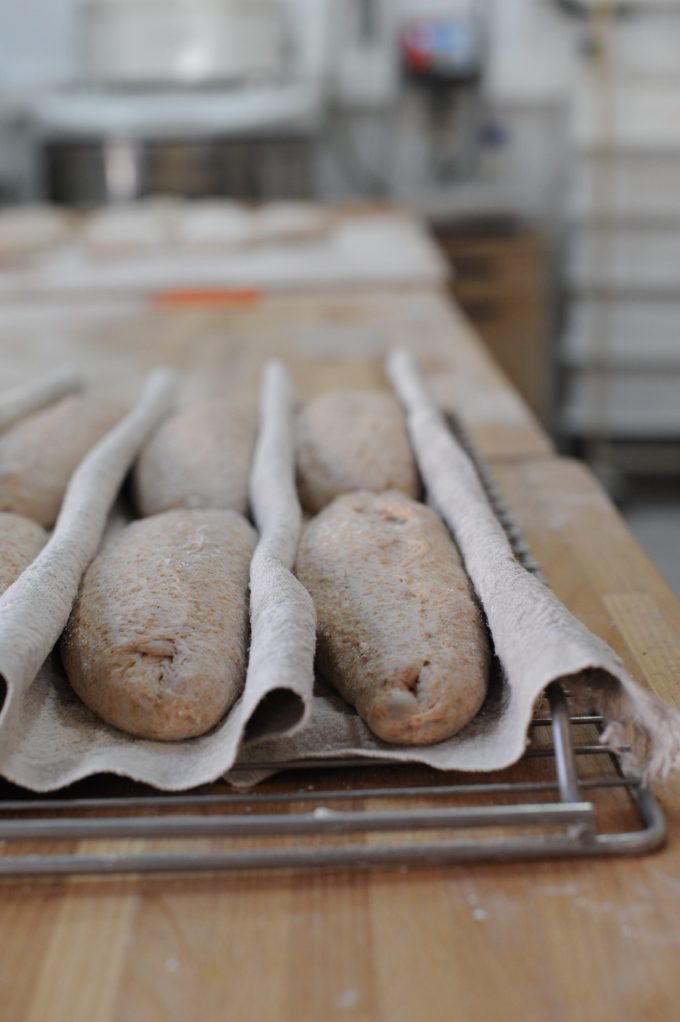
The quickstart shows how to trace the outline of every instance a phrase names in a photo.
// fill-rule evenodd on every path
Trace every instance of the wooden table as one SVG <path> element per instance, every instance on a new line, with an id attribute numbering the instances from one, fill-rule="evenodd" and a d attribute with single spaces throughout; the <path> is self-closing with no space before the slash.
<path id="1" fill-rule="evenodd" d="M 173 1020 L 374 1020 L 392 1022 L 501 1019 L 505 1022 L 598 1022 L 675 1019 L 680 1001 L 677 954 L 680 943 L 680 786 L 676 781 L 660 793 L 670 826 L 670 844 L 666 851 L 637 860 L 578 861 L 301 875 L 297 874 L 5 881 L 0 884 L 0 1016 L 8 1022 L 151 1022 Z M 639 680 L 676 702 L 680 657 L 680 607 L 587 471 L 577 463 L 556 458 L 527 418 L 523 424 L 475 424 L 476 438 L 490 458 L 494 475 L 552 586 L 565 603 L 618 650 Z M 401 338 L 413 334 L 413 322 L 404 322 L 410 302 L 374 300 L 360 315 L 349 297 L 346 304 L 325 307 L 343 329 L 379 330 Z M 443 338 L 448 335 L 454 367 L 469 362 L 474 378 L 503 385 L 466 331 L 430 297 L 424 304 L 437 311 Z M 281 335 L 303 337 L 312 306 L 301 298 L 284 319 L 273 316 Z M 273 307 L 243 314 L 244 344 L 249 342 L 245 323 L 266 320 Z M 184 346 L 172 337 L 167 344 L 181 363 Z"/>
<path id="2" fill-rule="evenodd" d="M 553 451 L 549 438 L 457 310 L 438 287 L 363 290 L 341 289 L 269 296 L 216 308 L 159 309 L 137 300 L 56 305 L 42 302 L 4 307 L 0 316 L 0 349 L 5 387 L 26 379 L 40 367 L 74 364 L 90 381 L 100 383 L 130 383 L 161 362 L 176 366 L 184 376 L 186 392 L 219 395 L 229 388 L 258 390 L 262 360 L 273 356 L 284 357 L 301 399 L 324 388 L 359 385 L 385 387 L 384 356 L 393 345 L 406 345 L 418 354 L 442 404 L 460 415 L 483 454 L 491 458 L 544 455 Z"/>

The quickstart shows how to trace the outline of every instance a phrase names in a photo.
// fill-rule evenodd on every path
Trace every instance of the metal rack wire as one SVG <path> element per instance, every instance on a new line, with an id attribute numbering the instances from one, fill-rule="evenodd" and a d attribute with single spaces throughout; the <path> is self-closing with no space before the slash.
<path id="1" fill-rule="evenodd" d="M 0 875 L 140 873 L 442 865 L 451 863 L 640 854 L 659 848 L 666 841 L 666 822 L 655 798 L 641 778 L 623 770 L 620 756 L 598 743 L 601 715 L 570 715 L 567 692 L 557 683 L 549 687 L 531 726 L 530 743 L 522 761 L 508 771 L 471 778 L 407 764 L 349 759 L 248 764 L 247 768 L 286 771 L 252 791 L 236 793 L 224 783 L 181 795 L 160 794 L 112 779 L 95 779 L 66 797 L 28 797 L 15 790 L 0 800 Z M 538 574 L 538 568 L 484 465 L 459 427 L 454 429 L 473 458 L 492 505 L 523 565 Z M 24 841 L 37 845 L 38 851 L 25 851 Z"/>

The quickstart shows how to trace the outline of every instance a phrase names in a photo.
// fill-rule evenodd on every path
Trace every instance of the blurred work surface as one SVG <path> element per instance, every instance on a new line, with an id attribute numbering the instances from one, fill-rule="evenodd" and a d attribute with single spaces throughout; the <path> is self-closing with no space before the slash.
<path id="1" fill-rule="evenodd" d="M 324 286 L 433 285 L 445 282 L 448 268 L 417 219 L 403 212 L 360 207 L 343 211 L 312 204 L 281 202 L 254 207 L 225 200 L 188 201 L 172 198 L 160 198 L 106 207 L 87 213 L 68 212 L 54 207 L 26 207 L 0 215 L 0 300 L 32 299 L 91 300 L 96 294 L 148 296 L 166 291 L 203 288 L 282 290 Z"/>
<path id="2" fill-rule="evenodd" d="M 484 455 L 491 459 L 543 455 L 551 450 L 548 438 L 446 293 L 447 269 L 435 246 L 415 218 L 399 213 L 334 214 L 319 236 L 244 247 L 227 257 L 209 256 L 183 262 L 184 256 L 164 256 L 160 263 L 139 254 L 134 258 L 85 258 L 83 237 L 89 225 L 89 246 L 111 235 L 80 220 L 74 237 L 4 273 L 0 335 L 7 384 L 23 379 L 35 369 L 74 363 L 89 379 L 134 379 L 159 361 L 175 365 L 184 373 L 186 393 L 222 393 L 226 379 L 242 388 L 257 386 L 262 359 L 273 356 L 285 357 L 301 397 L 323 388 L 343 386 L 388 386 L 383 367 L 385 353 L 395 345 L 405 344 L 420 356 L 442 406 L 458 416 Z M 276 207 L 260 207 L 261 218 Z M 194 266 L 193 277 L 179 272 Z M 323 222 L 324 208 L 315 210 Z"/>

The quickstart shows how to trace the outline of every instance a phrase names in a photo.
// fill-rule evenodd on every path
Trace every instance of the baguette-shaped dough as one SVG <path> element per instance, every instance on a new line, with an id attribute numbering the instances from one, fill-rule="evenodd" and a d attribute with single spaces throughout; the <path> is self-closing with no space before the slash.
<path id="1" fill-rule="evenodd" d="M 33 521 L 19 515 L 8 513 L 0 513 L 0 594 L 6 590 L 35 558 L 46 542 L 48 537 L 44 529 Z"/>
<path id="2" fill-rule="evenodd" d="M 135 469 L 133 480 L 136 503 L 142 515 L 149 515 L 173 508 L 209 508 L 247 512 L 249 474 L 256 429 L 256 405 L 231 405 L 220 398 L 191 404 L 162 424 L 142 452 Z"/>
<path id="3" fill-rule="evenodd" d="M 433 744 L 458 732 L 476 715 L 485 697 L 490 653 L 481 616 L 458 554 L 441 520 L 432 510 L 394 491 L 377 495 L 361 492 L 340 496 L 306 526 L 298 555 L 297 574 L 314 599 L 317 613 L 317 656 L 320 670 L 355 708 L 374 733 L 385 741 L 406 744 Z"/>
<path id="4" fill-rule="evenodd" d="M 394 489 L 416 498 L 420 491 L 419 476 L 409 443 L 403 412 L 396 398 L 389 393 L 365 390 L 338 390 L 321 394 L 302 408 L 297 419 L 297 471 L 300 499 L 306 510 L 318 512 L 339 494 L 359 490 L 378 492 Z"/>
<path id="5" fill-rule="evenodd" d="M 128 404 L 119 397 L 108 392 L 92 391 L 65 397 L 47 408 L 21 420 L 0 435 L 0 510 L 23 515 L 46 527 L 51 527 L 56 520 L 69 479 L 80 461 L 95 444 L 128 411 Z"/>
<path id="6" fill-rule="evenodd" d="M 135 736 L 168 741 L 201 735 L 215 725 L 240 694 L 244 682 L 248 628 L 248 571 L 257 536 L 248 522 L 236 512 L 208 510 L 175 510 L 131 523 L 106 545 L 87 570 L 62 641 L 62 657 L 71 685 L 86 705 L 107 722 Z"/>

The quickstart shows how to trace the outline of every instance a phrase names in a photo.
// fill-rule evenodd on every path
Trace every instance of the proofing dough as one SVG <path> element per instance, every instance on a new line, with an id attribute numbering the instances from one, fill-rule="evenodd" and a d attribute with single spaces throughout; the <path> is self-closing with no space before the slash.
<path id="1" fill-rule="evenodd" d="M 109 393 L 91 392 L 65 397 L 46 409 L 22 419 L 0 435 L 0 510 L 24 515 L 46 527 L 51 527 L 56 520 L 68 482 L 74 470 L 90 449 L 127 412 L 127 405 L 122 399 Z"/>
<path id="2" fill-rule="evenodd" d="M 397 399 L 388 393 L 364 390 L 339 390 L 322 394 L 303 407 L 297 421 L 297 468 L 300 499 L 306 510 L 318 512 L 339 494 L 363 489 L 378 492 L 395 489 L 416 498 L 420 489 L 418 473 L 410 447 L 403 414 Z"/>
<path id="3" fill-rule="evenodd" d="M 297 575 L 313 597 L 317 613 L 317 659 L 321 671 L 356 709 L 374 733 L 385 741 L 406 744 L 429 744 L 448 738 L 463 728 L 477 713 L 486 695 L 489 651 L 481 616 L 455 546 L 440 519 L 432 510 L 394 491 L 376 495 L 364 492 L 341 495 L 306 526 L 298 555 Z"/>
<path id="4" fill-rule="evenodd" d="M 6 590 L 35 558 L 47 540 L 47 532 L 36 523 L 22 516 L 8 513 L 0 513 L 0 594 Z"/>
<path id="5" fill-rule="evenodd" d="M 136 503 L 143 516 L 174 508 L 210 508 L 246 512 L 248 505 L 248 487 L 250 466 L 255 437 L 256 419 L 256 405 L 234 407 L 220 398 L 194 403 L 163 423 L 142 452 L 134 472 L 134 487 Z"/>
<path id="6" fill-rule="evenodd" d="M 164 740 L 183 739 L 203 734 L 216 724 L 238 696 L 244 684 L 248 627 L 248 584 L 250 560 L 257 539 L 254 530 L 243 517 L 231 511 L 177 510 L 130 523 L 100 552 L 86 572 L 62 642 L 62 657 L 71 685 L 83 701 L 105 721 L 135 736 Z"/>

